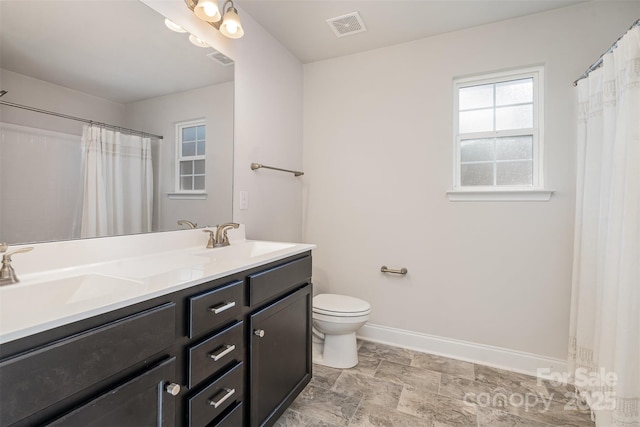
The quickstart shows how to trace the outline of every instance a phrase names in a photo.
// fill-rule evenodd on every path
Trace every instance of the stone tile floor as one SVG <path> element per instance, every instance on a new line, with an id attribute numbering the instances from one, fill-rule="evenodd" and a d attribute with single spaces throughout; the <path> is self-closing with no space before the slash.
<path id="1" fill-rule="evenodd" d="M 359 364 L 354 368 L 342 370 L 315 365 L 311 382 L 276 423 L 275 427 L 298 427 L 302 426 L 327 427 L 361 427 L 366 426 L 412 427 L 416 426 L 439 427 L 507 427 L 594 427 L 588 410 L 580 410 L 568 387 L 558 387 L 534 377 L 470 363 L 371 342 L 359 342 Z"/>

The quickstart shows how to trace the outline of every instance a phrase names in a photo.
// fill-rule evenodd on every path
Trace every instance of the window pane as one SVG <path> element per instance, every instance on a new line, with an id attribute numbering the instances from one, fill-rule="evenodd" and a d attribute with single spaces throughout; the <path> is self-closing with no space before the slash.
<path id="1" fill-rule="evenodd" d="M 531 78 L 498 83 L 496 85 L 496 105 L 500 106 L 503 105 L 507 105 L 523 103 L 529 103 L 533 102 L 533 79 Z"/>
<path id="2" fill-rule="evenodd" d="M 206 144 L 205 141 L 200 141 L 200 139 L 197 143 L 197 155 L 205 155 L 205 148 Z"/>
<path id="3" fill-rule="evenodd" d="M 510 162 L 498 163 L 496 171 L 497 176 L 496 177 L 497 185 L 532 185 L 533 175 L 533 170 L 532 161 L 522 161 L 520 162 Z"/>
<path id="4" fill-rule="evenodd" d="M 197 126 L 196 131 L 197 136 L 197 140 L 203 140 L 206 138 L 205 129 L 205 125 L 199 125 L 201 126 Z"/>
<path id="5" fill-rule="evenodd" d="M 183 190 L 193 190 L 192 183 L 192 177 L 190 176 L 186 177 L 181 177 L 180 180 L 180 189 Z"/>
<path id="6" fill-rule="evenodd" d="M 462 162 L 490 161 L 494 160 L 494 139 L 479 139 L 477 140 L 465 140 L 460 142 L 460 153 Z"/>
<path id="7" fill-rule="evenodd" d="M 195 166 L 194 171 L 195 174 L 204 174 L 205 172 L 205 160 L 198 160 L 194 161 Z"/>
<path id="8" fill-rule="evenodd" d="M 522 136 L 520 137 L 498 138 L 496 141 L 496 156 L 497 160 L 531 160 L 533 157 L 533 136 Z"/>
<path id="9" fill-rule="evenodd" d="M 193 173 L 193 162 L 191 161 L 181 161 L 180 164 L 180 175 L 192 175 Z"/>
<path id="10" fill-rule="evenodd" d="M 493 107 L 493 84 L 486 84 L 488 85 L 483 85 L 461 88 L 459 91 L 459 110 L 464 110 L 482 108 Z"/>
<path id="11" fill-rule="evenodd" d="M 185 142 L 195 141 L 196 139 L 196 128 L 194 127 L 186 127 L 182 128 L 182 141 Z"/>
<path id="12" fill-rule="evenodd" d="M 463 186 L 486 185 L 493 185 L 493 163 L 488 163 L 484 164 L 461 164 L 461 183 Z"/>
<path id="13" fill-rule="evenodd" d="M 196 143 L 194 142 L 189 142 L 187 143 L 183 143 L 182 146 L 182 156 L 184 157 L 193 156 L 195 155 Z"/>
<path id="14" fill-rule="evenodd" d="M 203 176 L 195 176 L 194 179 L 194 190 L 204 190 L 205 186 L 204 187 L 205 181 L 205 177 Z"/>
<path id="15" fill-rule="evenodd" d="M 514 129 L 533 128 L 533 105 L 522 105 L 524 106 L 504 107 L 496 108 L 496 131 Z"/>
<path id="16" fill-rule="evenodd" d="M 493 109 L 485 109 L 483 110 L 477 110 L 460 113 L 459 124 L 459 133 L 465 133 L 491 131 L 493 130 Z"/>

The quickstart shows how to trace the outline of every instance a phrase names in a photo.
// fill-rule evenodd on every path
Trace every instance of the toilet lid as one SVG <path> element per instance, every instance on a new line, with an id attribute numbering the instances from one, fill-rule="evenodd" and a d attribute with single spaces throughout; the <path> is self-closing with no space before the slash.
<path id="1" fill-rule="evenodd" d="M 329 314 L 334 313 L 338 314 L 341 313 L 366 313 L 370 311 L 371 307 L 369 303 L 360 299 L 344 295 L 330 294 L 318 294 L 313 299 L 313 311 L 320 313 L 325 313 Z"/>

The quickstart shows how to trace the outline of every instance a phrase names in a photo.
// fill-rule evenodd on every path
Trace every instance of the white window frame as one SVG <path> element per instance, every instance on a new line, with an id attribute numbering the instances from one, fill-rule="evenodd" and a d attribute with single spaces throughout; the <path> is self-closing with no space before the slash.
<path id="1" fill-rule="evenodd" d="M 449 199 L 453 201 L 473 201 L 486 200 L 493 201 L 516 200 L 531 200 L 540 201 L 549 199 L 553 191 L 544 189 L 544 146 L 543 142 L 544 128 L 544 67 L 536 66 L 454 79 L 453 90 L 453 147 L 454 151 L 453 178 L 453 190 L 448 192 Z M 533 128 L 502 131 L 491 131 L 459 134 L 459 90 L 466 87 L 483 85 L 522 79 L 533 78 Z M 462 140 L 517 136 L 532 136 L 533 140 L 532 154 L 533 168 L 533 174 L 532 185 L 520 186 L 503 185 L 485 186 L 461 186 L 461 162 L 460 149 Z"/>
<path id="2" fill-rule="evenodd" d="M 173 199 L 188 198 L 206 198 L 206 182 L 204 190 L 182 190 L 180 183 L 180 165 L 181 161 L 190 160 L 205 160 L 205 181 L 206 181 L 207 171 L 206 152 L 209 150 L 205 149 L 205 155 L 199 155 L 184 157 L 182 155 L 182 129 L 189 127 L 194 127 L 204 125 L 206 126 L 206 119 L 197 119 L 195 120 L 184 121 L 176 123 L 175 128 L 175 163 L 174 167 L 175 181 L 175 192 L 169 194 L 169 197 Z"/>

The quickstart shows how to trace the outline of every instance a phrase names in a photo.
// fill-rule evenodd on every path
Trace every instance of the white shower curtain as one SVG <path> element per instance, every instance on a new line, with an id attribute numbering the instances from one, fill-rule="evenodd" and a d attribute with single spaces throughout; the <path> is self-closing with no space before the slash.
<path id="1" fill-rule="evenodd" d="M 578 170 L 573 282 L 571 310 L 569 366 L 577 388 L 590 404 L 598 427 L 609 426 L 640 427 L 640 27 L 636 26 L 621 39 L 615 49 L 604 57 L 603 66 L 578 83 Z"/>
<path id="2" fill-rule="evenodd" d="M 145 232 L 151 231 L 153 200 L 153 182 L 150 138 L 124 134 L 118 131 L 108 130 L 102 127 L 85 125 L 83 129 L 82 144 L 84 167 L 84 197 L 81 236 L 86 237 L 94 237 Z"/>

